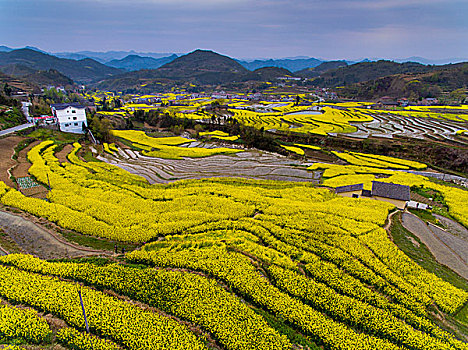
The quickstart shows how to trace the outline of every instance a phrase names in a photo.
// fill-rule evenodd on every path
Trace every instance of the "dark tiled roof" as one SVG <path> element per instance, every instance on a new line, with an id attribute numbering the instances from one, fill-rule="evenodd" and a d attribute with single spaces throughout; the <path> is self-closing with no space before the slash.
<path id="1" fill-rule="evenodd" d="M 69 106 L 74 107 L 79 109 L 83 109 L 86 108 L 79 103 L 62 103 L 60 104 L 50 104 L 51 108 L 55 108 L 57 110 L 62 110 L 68 108 Z"/>
<path id="2" fill-rule="evenodd" d="M 335 188 L 335 193 L 342 193 L 347 192 L 358 191 L 363 189 L 363 185 L 362 183 L 360 184 L 348 185 L 344 186 L 340 186 Z"/>
<path id="3" fill-rule="evenodd" d="M 388 183 L 373 181 L 372 188 L 372 196 L 376 196 L 393 199 L 406 201 L 410 201 L 410 186 Z"/>

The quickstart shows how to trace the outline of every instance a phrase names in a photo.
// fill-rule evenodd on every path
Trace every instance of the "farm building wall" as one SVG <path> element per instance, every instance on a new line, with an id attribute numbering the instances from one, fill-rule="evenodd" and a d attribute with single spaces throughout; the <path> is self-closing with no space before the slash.
<path id="1" fill-rule="evenodd" d="M 352 198 L 354 194 L 355 195 L 358 195 L 360 198 L 362 194 L 362 190 L 355 190 L 357 191 L 353 191 L 337 193 L 339 195 L 344 197 L 348 197 Z"/>
<path id="2" fill-rule="evenodd" d="M 376 196 L 372 196 L 372 198 L 378 200 L 388 202 L 395 205 L 398 209 L 405 209 L 406 205 L 406 201 L 393 199 L 384 197 Z"/>

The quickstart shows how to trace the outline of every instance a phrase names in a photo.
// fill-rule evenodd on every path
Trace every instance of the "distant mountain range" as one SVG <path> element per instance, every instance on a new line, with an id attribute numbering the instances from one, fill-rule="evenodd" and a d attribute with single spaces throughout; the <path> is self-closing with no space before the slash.
<path id="1" fill-rule="evenodd" d="M 76 82 L 87 83 L 109 77 L 113 75 L 122 74 L 122 70 L 104 65 L 90 58 L 85 58 L 80 60 L 64 59 L 38 51 L 31 49 L 19 49 L 6 52 L 0 52 L 0 66 L 2 70 L 10 72 L 10 74 L 21 76 L 34 71 L 54 69 L 58 71 Z M 15 72 L 20 72 L 19 74 L 15 74 Z"/>
<path id="2" fill-rule="evenodd" d="M 52 53 L 56 56 L 61 58 L 76 59 L 91 58 L 97 61 L 102 63 L 106 63 L 115 60 L 120 60 L 130 55 L 135 55 L 143 57 L 149 57 L 157 59 L 164 57 L 172 56 L 175 53 L 165 53 L 143 52 L 137 52 L 132 50 L 130 51 L 112 51 L 102 52 L 88 51 L 70 52 L 66 52 Z"/>
<path id="3" fill-rule="evenodd" d="M 427 65 L 441 65 L 454 64 L 468 61 L 468 58 L 457 58 L 435 59 L 429 59 L 421 57 L 415 56 L 411 56 L 413 57 L 403 58 L 397 58 L 392 61 L 394 61 L 399 63 L 410 62 L 416 62 Z"/>
<path id="4" fill-rule="evenodd" d="M 311 78 L 320 76 L 321 74 L 325 72 L 343 67 L 345 67 L 349 64 L 346 61 L 342 60 L 340 61 L 333 61 L 323 62 L 319 65 L 315 67 L 310 68 L 306 68 L 300 71 L 296 72 L 296 75 L 305 78 Z"/>
<path id="5" fill-rule="evenodd" d="M 276 81 L 278 77 L 286 76 L 307 78 L 309 85 L 327 87 L 345 87 L 341 89 L 348 97 L 371 99 L 389 94 L 394 95 L 409 96 L 412 92 L 418 96 L 429 96 L 459 88 L 468 87 L 468 63 L 436 66 L 412 62 L 400 63 L 382 60 L 375 62 L 362 62 L 350 65 L 345 61 L 335 61 L 323 62 L 318 66 L 302 70 L 294 73 L 284 68 L 278 67 L 262 67 L 252 72 L 241 65 L 238 61 L 211 51 L 197 50 L 189 54 L 179 57 L 155 70 L 143 70 L 126 73 L 104 80 L 99 84 L 97 88 L 122 91 L 141 91 L 142 87 L 149 90 L 161 88 L 161 83 L 183 84 L 188 82 L 197 85 L 216 85 L 237 84 L 267 81 Z M 419 88 L 413 89 L 417 82 Z M 410 86 L 405 85 L 411 81 Z"/>
<path id="6" fill-rule="evenodd" d="M 175 53 L 173 55 L 156 59 L 151 57 L 144 57 L 137 55 L 129 55 L 119 60 L 115 59 L 110 61 L 105 64 L 115 68 L 123 69 L 127 71 L 135 71 L 143 69 L 156 69 L 166 64 L 171 62 L 178 57 Z"/>
<path id="7" fill-rule="evenodd" d="M 139 52 L 133 50 L 127 51 L 108 51 L 104 52 L 92 51 L 64 52 L 47 52 L 35 47 L 29 46 L 25 46 L 27 48 L 44 53 L 48 53 L 57 57 L 78 60 L 86 58 L 90 58 L 102 63 L 107 63 L 114 60 L 121 60 L 129 55 L 132 56 L 149 57 L 157 59 L 175 55 L 180 56 L 185 54 L 183 53 Z M 252 71 L 259 68 L 270 66 L 285 68 L 293 72 L 318 66 L 322 62 L 327 62 L 329 60 L 304 56 L 295 56 L 276 59 L 263 58 L 261 59 L 237 59 L 244 67 Z M 410 62 L 416 62 L 428 65 L 440 65 L 452 63 L 456 63 L 468 61 L 468 58 L 457 58 L 435 59 L 430 59 L 416 56 L 405 58 L 364 58 L 356 60 L 345 60 L 349 65 L 354 63 L 375 61 L 382 60 L 391 60 L 399 63 Z M 2 45 L 0 48 L 0 52 L 8 52 L 16 49 Z M 146 69 L 152 69 L 147 66 Z"/>
<path id="8" fill-rule="evenodd" d="M 307 85 L 333 88 L 344 87 L 341 91 L 347 94 L 367 98 L 387 93 L 409 93 L 414 85 L 412 76 L 418 76 L 423 83 L 418 93 L 423 95 L 433 88 L 432 92 L 466 87 L 468 83 L 467 74 L 468 64 L 429 65 L 413 62 L 400 63 L 386 60 L 372 61 L 364 61 L 353 64 L 347 60 L 324 62 L 314 58 L 300 58 L 294 59 L 241 61 L 207 50 L 198 50 L 179 57 L 175 54 L 159 58 L 145 57 L 133 54 L 109 61 L 105 65 L 90 58 L 73 59 L 56 57 L 35 48 L 13 50 L 5 46 L 0 46 L 0 72 L 35 86 L 54 85 L 70 85 L 74 83 L 82 83 L 106 90 L 134 92 L 160 91 L 170 86 L 192 85 L 190 89 L 205 85 L 242 88 L 246 82 L 250 87 L 265 81 L 276 81 L 278 77 L 288 76 L 308 79 Z M 409 89 L 406 85 L 407 81 L 413 84 Z"/>
<path id="9" fill-rule="evenodd" d="M 292 72 L 296 72 L 308 68 L 315 67 L 321 64 L 323 62 L 315 58 L 309 58 L 305 59 L 302 58 L 298 59 L 276 59 L 260 60 L 250 61 L 252 62 L 238 60 L 239 63 L 249 70 L 254 71 L 255 69 L 267 67 L 275 67 L 284 68 Z"/>

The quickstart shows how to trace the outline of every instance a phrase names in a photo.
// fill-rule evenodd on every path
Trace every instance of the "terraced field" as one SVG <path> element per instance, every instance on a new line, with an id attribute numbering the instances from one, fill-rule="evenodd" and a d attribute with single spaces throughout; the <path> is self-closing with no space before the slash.
<path id="1" fill-rule="evenodd" d="M 77 233 L 107 240 L 136 243 L 141 247 L 119 259 L 80 261 L 47 261 L 24 255 L 0 256 L 0 298 L 10 305 L 19 304 L 54 316 L 65 322 L 51 330 L 44 322 L 42 314 L 0 308 L 0 336 L 47 346 L 51 341 L 50 333 L 65 346 L 86 349 L 205 349 L 235 350 L 300 349 L 366 350 L 370 349 L 421 350 L 467 350 L 463 333 L 447 331 L 445 320 L 451 318 L 466 307 L 468 300 L 468 283 L 460 278 L 459 288 L 429 272 L 406 256 L 390 239 L 383 227 L 394 206 L 389 203 L 365 199 L 344 198 L 311 183 L 231 178 L 217 178 L 177 181 L 166 184 L 150 184 L 144 179 L 105 162 L 85 162 L 78 155 L 82 145 L 75 143 L 65 162 L 59 160 L 55 152 L 57 145 L 52 141 L 45 141 L 29 150 L 28 157 L 32 164 L 28 171 L 41 183 L 51 183 L 48 201 L 27 197 L 0 181 L 0 200 L 3 205 L 39 216 Z M 456 219 L 468 224 L 468 212 L 459 203 L 465 203 L 466 191 L 438 185 Z M 386 180 L 399 183 L 418 182 L 432 186 L 426 179 L 397 172 Z M 81 294 L 91 334 L 86 334 L 79 294 Z M 30 321 L 29 333 L 25 331 L 25 319 Z M 215 156 L 229 158 L 247 154 L 243 152 L 232 156 Z M 130 157 L 132 151 L 117 151 Z M 121 158 L 106 153 L 116 162 Z M 115 151 L 110 146 L 106 149 L 114 155 Z"/>
<path id="2" fill-rule="evenodd" d="M 99 156 L 97 158 L 119 167 L 130 172 L 144 177 L 151 183 L 166 183 L 178 180 L 197 179 L 215 177 L 239 177 L 257 179 L 292 181 L 306 181 L 314 183 L 318 183 L 320 179 L 320 174 L 309 171 L 304 167 L 294 167 L 290 165 L 299 165 L 301 163 L 276 154 L 258 151 L 246 151 L 227 156 L 223 155 L 217 155 L 205 158 L 186 158 L 182 160 L 166 159 L 145 156 L 138 152 L 128 149 L 119 149 L 119 154 Z"/>
<path id="3" fill-rule="evenodd" d="M 245 125 L 272 132 L 329 135 L 335 136 L 341 134 L 356 138 L 380 137 L 389 138 L 400 136 L 418 139 L 426 139 L 444 141 L 454 141 L 468 145 L 467 139 L 455 136 L 461 135 L 460 130 L 468 130 L 468 106 L 414 106 L 393 108 L 388 110 L 383 109 L 367 108 L 374 104 L 370 102 L 321 103 L 309 103 L 309 105 L 297 105 L 292 102 L 251 101 L 238 96 L 232 99 L 227 98 L 223 100 L 227 107 L 227 111 L 219 112 L 214 117 L 230 117 Z M 168 93 L 155 96 L 143 96 L 134 95 L 135 98 L 157 97 L 163 102 L 164 106 L 139 103 L 128 103 L 118 110 L 111 112 L 100 112 L 106 115 L 118 115 L 122 116 L 134 113 L 138 110 L 143 111 L 162 110 L 180 118 L 194 119 L 201 123 L 210 123 L 213 113 L 204 109 L 216 100 L 210 97 L 194 98 L 185 93 Z M 296 94 L 282 96 L 295 101 Z M 300 98 L 311 98 L 305 94 L 299 94 Z M 168 106 L 169 101 L 176 105 Z M 99 103 L 99 98 L 94 101 Z"/>
<path id="4" fill-rule="evenodd" d="M 430 139 L 444 141 L 451 140 L 455 140 L 456 132 L 462 129 L 468 125 L 467 121 L 456 121 L 445 119 L 436 119 L 417 117 L 400 116 L 396 114 L 387 115 L 383 114 L 372 114 L 374 120 L 370 122 L 360 123 L 350 123 L 357 128 L 356 132 L 344 134 L 348 136 L 358 138 L 379 137 L 392 138 L 395 136 L 401 136 L 418 139 Z M 460 142 L 467 144 L 462 141 L 457 141 Z"/>
<path id="5" fill-rule="evenodd" d="M 341 134 L 356 138 L 380 137 L 389 138 L 400 136 L 418 139 L 426 139 L 444 141 L 455 141 L 467 145 L 467 141 L 458 137 L 459 131 L 468 128 L 468 114 L 453 114 L 447 113 L 437 114 L 432 112 L 408 111 L 378 111 L 372 109 L 356 108 L 356 106 L 345 107 L 337 105 L 319 106 L 300 106 L 292 107 L 290 103 L 286 106 L 277 106 L 265 105 L 266 111 L 254 111 L 233 108 L 229 110 L 231 116 L 243 124 L 273 132 L 283 132 L 306 133 L 335 136 Z M 196 119 L 202 116 L 191 114 L 192 117 Z M 179 117 L 186 117 L 185 113 L 179 113 Z M 199 122 L 205 122 L 201 118 Z"/>

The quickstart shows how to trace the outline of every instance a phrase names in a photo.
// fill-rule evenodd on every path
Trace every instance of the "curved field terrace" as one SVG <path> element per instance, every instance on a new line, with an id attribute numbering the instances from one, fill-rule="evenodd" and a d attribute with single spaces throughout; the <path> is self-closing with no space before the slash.
<path id="1" fill-rule="evenodd" d="M 97 156 L 98 159 L 120 167 L 125 170 L 144 177 L 151 183 L 165 183 L 180 180 L 219 177 L 238 177 L 258 179 L 292 181 L 305 181 L 319 184 L 320 172 L 312 172 L 303 167 L 299 167 L 302 163 L 277 154 L 254 150 L 241 152 L 231 155 L 219 155 L 203 158 L 186 158 L 182 160 L 172 159 L 165 159 L 145 156 L 138 152 L 128 149 L 119 149 L 118 155 Z"/>

